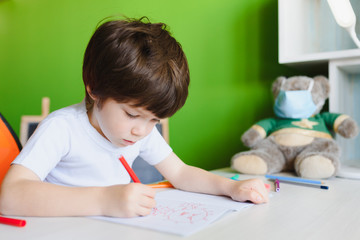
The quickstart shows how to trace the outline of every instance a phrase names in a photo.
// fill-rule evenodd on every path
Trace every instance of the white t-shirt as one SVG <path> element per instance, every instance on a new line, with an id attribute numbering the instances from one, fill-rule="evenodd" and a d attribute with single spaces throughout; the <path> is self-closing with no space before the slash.
<path id="1" fill-rule="evenodd" d="M 130 177 L 118 158 L 123 155 L 130 166 L 138 155 L 153 166 L 168 157 L 172 151 L 155 126 L 150 134 L 133 145 L 125 147 L 118 147 L 114 145 L 100 134 L 90 123 L 87 115 L 84 100 L 82 103 L 76 104 L 53 112 L 45 119 L 41 122 L 36 130 L 13 163 L 14 164 L 20 164 L 32 170 L 43 181 L 69 186 L 106 186 L 118 184 L 126 184 L 130 182 Z"/>

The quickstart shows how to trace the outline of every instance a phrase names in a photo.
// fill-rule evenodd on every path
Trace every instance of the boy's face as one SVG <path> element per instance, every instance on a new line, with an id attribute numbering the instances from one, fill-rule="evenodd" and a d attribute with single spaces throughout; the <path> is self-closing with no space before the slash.
<path id="1" fill-rule="evenodd" d="M 129 103 L 119 103 L 110 98 L 105 101 L 100 109 L 95 102 L 92 112 L 88 112 L 90 122 L 95 129 L 103 136 L 116 146 L 123 147 L 135 144 L 138 141 L 148 135 L 159 120 L 154 114 L 141 107 L 135 107 Z"/>

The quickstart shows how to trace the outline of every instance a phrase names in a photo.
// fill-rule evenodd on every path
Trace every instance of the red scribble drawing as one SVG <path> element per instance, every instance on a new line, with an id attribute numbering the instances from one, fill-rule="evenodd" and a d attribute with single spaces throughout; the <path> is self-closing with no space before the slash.
<path id="1" fill-rule="evenodd" d="M 164 220 L 167 220 L 175 223 L 184 224 L 193 224 L 201 222 L 206 222 L 211 215 L 214 213 L 201 203 L 193 203 L 185 202 L 175 206 L 170 207 L 159 204 L 156 208 L 153 209 L 152 215 L 155 216 L 160 217 Z"/>

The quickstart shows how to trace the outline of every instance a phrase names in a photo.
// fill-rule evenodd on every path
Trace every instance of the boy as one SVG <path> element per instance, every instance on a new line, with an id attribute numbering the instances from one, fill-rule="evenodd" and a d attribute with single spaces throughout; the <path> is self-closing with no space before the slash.
<path id="1" fill-rule="evenodd" d="M 130 165 L 138 155 L 157 168 L 161 174 L 177 188 L 189 191 L 228 196 L 237 201 L 251 201 L 255 203 L 263 203 L 268 201 L 267 191 L 262 180 L 233 181 L 185 164 L 175 155 L 156 129 L 155 125 L 162 118 L 170 117 L 183 106 L 188 95 L 189 75 L 187 60 L 179 44 L 167 31 L 164 24 L 153 24 L 139 20 L 108 21 L 101 25 L 92 36 L 85 52 L 83 68 L 83 77 L 86 93 L 85 102 L 58 110 L 49 115 L 39 126 L 22 151 L 15 160 L 3 182 L 0 195 L 0 210 L 1 214 L 32 216 L 75 216 L 102 215 L 120 217 L 130 217 L 148 215 L 155 206 L 155 189 L 139 183 L 130 183 L 130 177 L 118 159 L 123 155 Z"/>

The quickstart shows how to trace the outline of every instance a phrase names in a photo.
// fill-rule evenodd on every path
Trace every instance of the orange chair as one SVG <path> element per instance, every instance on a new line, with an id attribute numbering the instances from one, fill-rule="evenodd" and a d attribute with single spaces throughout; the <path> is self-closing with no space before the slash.
<path id="1" fill-rule="evenodd" d="M 11 162 L 14 160 L 19 153 L 22 147 L 20 142 L 17 136 L 9 124 L 1 114 L 0 112 L 0 186 L 7 172 L 10 167 Z"/>

